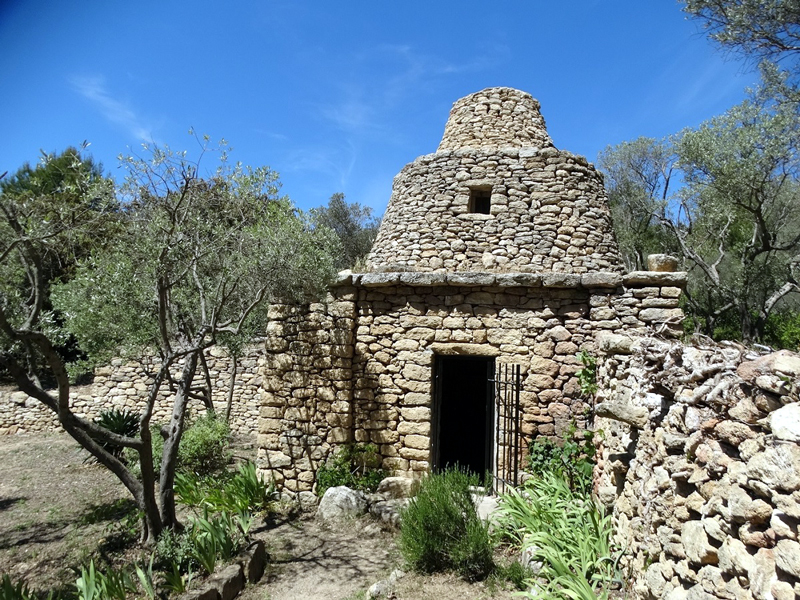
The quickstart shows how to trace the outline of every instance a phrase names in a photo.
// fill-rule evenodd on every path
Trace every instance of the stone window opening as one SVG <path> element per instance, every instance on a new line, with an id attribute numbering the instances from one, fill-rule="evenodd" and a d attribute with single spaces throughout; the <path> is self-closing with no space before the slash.
<path id="1" fill-rule="evenodd" d="M 491 207 L 491 187 L 475 187 L 470 189 L 468 208 L 468 213 L 484 214 L 489 215 Z"/>

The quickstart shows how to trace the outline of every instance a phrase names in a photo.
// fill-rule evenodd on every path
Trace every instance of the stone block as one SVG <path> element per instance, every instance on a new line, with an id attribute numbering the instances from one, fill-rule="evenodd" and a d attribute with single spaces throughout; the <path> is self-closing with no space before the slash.
<path id="1" fill-rule="evenodd" d="M 426 436 L 418 435 L 406 435 L 403 439 L 403 443 L 406 447 L 416 449 L 428 451 L 430 450 L 430 438 Z"/>
<path id="2" fill-rule="evenodd" d="M 665 272 L 643 271 L 635 271 L 623 276 L 623 282 L 625 286 L 632 287 L 639 287 L 645 285 L 661 287 L 665 286 L 685 288 L 687 278 L 687 272 Z"/>
<path id="3" fill-rule="evenodd" d="M 580 283 L 585 288 L 614 288 L 619 287 L 622 283 L 623 279 L 621 275 L 616 273 L 607 273 L 600 272 L 596 273 L 585 273 L 580 276 Z"/>
<path id="4" fill-rule="evenodd" d="M 677 271 L 678 265 L 678 259 L 672 256 L 665 254 L 652 254 L 647 256 L 647 262 L 648 270 L 652 272 L 673 272 Z"/>
<path id="5" fill-rule="evenodd" d="M 215 573 L 209 581 L 209 585 L 215 587 L 219 595 L 219 600 L 232 600 L 244 589 L 245 579 L 241 564 L 235 563 L 224 568 L 220 571 Z"/>
<path id="6" fill-rule="evenodd" d="M 250 544 L 240 557 L 240 561 L 246 579 L 248 583 L 257 583 L 263 576 L 268 558 L 264 543 L 260 540 L 256 540 Z"/>

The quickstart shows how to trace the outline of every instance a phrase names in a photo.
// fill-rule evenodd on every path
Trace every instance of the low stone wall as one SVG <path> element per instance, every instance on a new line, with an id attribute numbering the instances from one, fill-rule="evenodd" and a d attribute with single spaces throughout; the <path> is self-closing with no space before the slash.
<path id="1" fill-rule="evenodd" d="M 128 361 L 115 358 L 109 366 L 97 368 L 92 385 L 74 387 L 70 394 L 72 408 L 78 416 L 90 419 L 98 417 L 102 411 L 112 408 L 142 411 L 152 379 L 146 374 L 157 369 L 158 361 Z M 263 347 L 250 348 L 238 361 L 231 414 L 231 428 L 234 433 L 255 436 L 261 400 L 260 362 L 264 359 Z M 10 390 L 0 390 L 0 435 L 56 430 L 58 426 L 55 415 L 34 398 L 29 398 L 26 393 Z M 224 414 L 227 403 L 230 381 L 231 359 L 225 349 L 216 347 L 208 350 L 206 356 L 212 387 L 212 400 L 218 414 Z M 168 422 L 171 412 L 173 397 L 166 383 L 162 388 L 153 416 L 153 422 Z M 191 400 L 189 406 L 191 411 L 196 414 L 206 409 L 200 400 Z M 197 385 L 203 385 L 203 374 L 199 369 L 195 381 Z M 180 368 L 179 364 L 174 371 L 177 376 Z"/>
<path id="2" fill-rule="evenodd" d="M 760 357 L 735 344 L 695 346 L 650 338 L 633 339 L 609 333 L 598 337 L 600 360 L 597 427 L 604 432 L 596 483 L 599 500 L 612 509 L 615 527 L 614 543 L 625 549 L 634 598 L 661 599 L 792 599 L 800 596 L 800 544 L 797 537 L 800 520 L 800 355 L 784 351 Z"/>

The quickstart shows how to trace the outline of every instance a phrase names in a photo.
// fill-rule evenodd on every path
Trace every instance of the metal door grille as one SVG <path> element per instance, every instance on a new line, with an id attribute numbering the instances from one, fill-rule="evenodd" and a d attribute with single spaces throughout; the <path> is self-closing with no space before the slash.
<path id="1" fill-rule="evenodd" d="M 521 382 L 520 365 L 515 365 L 501 363 L 497 365 L 494 379 L 489 381 L 494 384 L 495 419 L 494 470 L 494 487 L 496 493 L 504 493 L 508 486 L 517 486 L 520 462 L 520 396 Z"/>

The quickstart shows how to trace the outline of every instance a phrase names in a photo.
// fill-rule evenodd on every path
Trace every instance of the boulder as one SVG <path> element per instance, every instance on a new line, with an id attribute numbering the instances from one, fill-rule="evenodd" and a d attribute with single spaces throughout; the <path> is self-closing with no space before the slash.
<path id="1" fill-rule="evenodd" d="M 317 518 L 326 523 L 334 523 L 355 518 L 366 513 L 367 507 L 367 500 L 365 495 L 361 492 L 349 488 L 345 486 L 338 486 L 327 489 L 320 503 L 317 512 Z"/>
<path id="2" fill-rule="evenodd" d="M 737 368 L 737 373 L 741 378 L 749 383 L 755 383 L 757 377 L 764 375 L 778 374 L 791 379 L 796 379 L 800 378 L 800 355 L 787 350 L 782 350 L 758 358 L 752 361 L 742 362 Z"/>
<path id="3" fill-rule="evenodd" d="M 387 499 L 407 498 L 413 496 L 419 488 L 419 481 L 405 477 L 387 477 L 381 481 L 377 489 L 377 493 L 383 496 Z"/>

